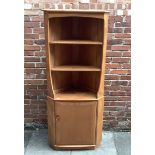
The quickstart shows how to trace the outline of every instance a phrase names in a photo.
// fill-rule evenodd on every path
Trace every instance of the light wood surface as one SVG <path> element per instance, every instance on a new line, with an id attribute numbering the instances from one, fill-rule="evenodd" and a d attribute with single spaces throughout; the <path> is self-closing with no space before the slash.
<path id="1" fill-rule="evenodd" d="M 56 123 L 56 144 L 59 145 L 66 145 L 64 144 L 72 145 L 76 145 L 74 144 L 80 145 L 91 144 L 95 144 L 95 135 L 96 115 L 96 110 L 97 102 L 93 101 L 92 102 L 88 102 L 88 101 L 84 103 L 82 102 L 56 101 L 55 107 Z M 75 122 L 76 120 L 76 124 Z"/>
<path id="2" fill-rule="evenodd" d="M 56 41 L 52 41 L 48 44 L 80 44 L 93 45 L 102 45 L 102 42 L 97 41 L 85 40 L 54 40 Z"/>
<path id="3" fill-rule="evenodd" d="M 45 18 L 45 34 L 47 57 L 47 73 L 48 95 L 47 107 L 48 109 L 48 144 L 55 149 L 93 149 L 101 143 L 103 122 L 104 100 L 104 81 L 106 53 L 108 22 L 108 12 L 103 11 L 74 10 L 70 10 L 66 11 L 62 10 L 44 10 Z"/>
<path id="4" fill-rule="evenodd" d="M 69 66 L 56 66 L 51 69 L 53 71 L 99 71 L 102 69 L 92 66 L 79 66 L 75 65 L 77 66 L 71 65 Z"/>
<path id="5" fill-rule="evenodd" d="M 59 12 L 68 13 L 74 12 L 77 13 L 103 13 L 101 14 L 105 13 L 109 13 L 109 11 L 105 10 L 92 10 L 94 9 L 89 10 L 85 10 L 73 9 L 67 10 L 59 9 L 55 10 L 57 9 L 42 9 L 42 11 L 47 12 L 45 11 L 49 12 L 58 13 L 56 12 L 61 13 Z"/>
<path id="6" fill-rule="evenodd" d="M 104 32 L 103 39 L 103 43 L 104 45 L 102 51 L 102 64 L 101 69 L 102 69 L 100 77 L 100 81 L 99 88 L 97 94 L 98 98 L 101 98 L 99 97 L 104 96 L 104 86 L 105 72 L 106 57 L 107 40 L 108 25 L 108 15 L 106 14 L 104 14 L 104 23 L 102 28 Z"/>
<path id="7" fill-rule="evenodd" d="M 96 94 L 90 91 L 89 93 L 89 91 L 77 90 L 65 90 L 67 91 L 63 91 L 56 94 L 55 100 L 96 100 L 97 98 L 96 99 Z"/>

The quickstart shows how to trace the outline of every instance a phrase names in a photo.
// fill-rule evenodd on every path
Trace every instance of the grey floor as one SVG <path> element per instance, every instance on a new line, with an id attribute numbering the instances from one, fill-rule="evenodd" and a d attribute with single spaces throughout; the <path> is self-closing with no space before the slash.
<path id="1" fill-rule="evenodd" d="M 45 129 L 40 129 L 42 130 L 34 131 L 26 130 L 25 133 L 24 139 L 25 155 L 130 155 L 131 153 L 131 136 L 129 132 L 103 132 L 103 137 L 102 144 L 98 148 L 94 150 L 76 151 L 56 151 L 49 147 L 47 141 L 48 136 L 47 134 L 47 130 Z"/>

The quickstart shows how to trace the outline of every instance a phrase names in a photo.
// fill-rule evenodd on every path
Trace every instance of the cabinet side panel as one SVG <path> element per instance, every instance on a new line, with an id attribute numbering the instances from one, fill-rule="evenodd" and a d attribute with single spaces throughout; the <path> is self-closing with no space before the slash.
<path id="1" fill-rule="evenodd" d="M 50 97 L 46 98 L 49 100 L 47 100 L 47 104 L 48 118 L 48 142 L 50 146 L 53 146 L 55 143 L 55 122 L 54 107 L 54 102 Z"/>
<path id="2" fill-rule="evenodd" d="M 102 136 L 103 122 L 103 117 L 104 105 L 103 98 L 102 98 L 98 100 L 97 113 L 97 119 L 96 134 L 96 144 L 99 145 L 100 145 L 100 144 L 102 140 Z"/>
<path id="3" fill-rule="evenodd" d="M 103 27 L 102 29 L 104 30 L 103 34 L 104 32 L 103 37 L 103 42 L 102 57 L 102 65 L 101 67 L 102 71 L 101 69 L 100 82 L 98 91 L 97 95 L 99 99 L 100 97 L 104 96 L 104 85 L 105 71 L 106 57 L 107 40 L 108 25 L 108 14 L 105 13 L 104 16 L 104 21 L 103 19 L 104 25 L 103 23 Z"/>
<path id="4" fill-rule="evenodd" d="M 49 39 L 49 28 L 50 30 L 49 26 L 48 13 L 46 12 L 44 12 L 44 16 L 45 30 L 45 42 L 46 56 L 46 63 L 47 77 L 47 82 L 48 92 L 48 96 L 52 97 L 53 99 L 54 95 L 52 82 L 51 71 L 51 63 L 50 48 L 48 43 Z"/>

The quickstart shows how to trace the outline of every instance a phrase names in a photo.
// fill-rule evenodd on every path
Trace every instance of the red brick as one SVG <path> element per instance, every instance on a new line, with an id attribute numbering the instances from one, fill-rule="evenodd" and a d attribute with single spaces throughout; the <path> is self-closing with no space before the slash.
<path id="1" fill-rule="evenodd" d="M 35 64 L 33 63 L 24 63 L 24 68 L 34 68 L 35 66 Z"/>
<path id="2" fill-rule="evenodd" d="M 58 9 L 63 9 L 63 5 L 61 4 L 56 5 L 58 6 Z"/>
<path id="3" fill-rule="evenodd" d="M 127 75 L 123 76 L 122 77 L 121 75 L 120 80 L 131 80 L 131 76 Z"/>
<path id="4" fill-rule="evenodd" d="M 121 16 L 114 16 L 115 20 L 115 22 L 122 22 L 123 21 L 123 17 Z"/>
<path id="5" fill-rule="evenodd" d="M 28 100 L 24 99 L 24 105 L 28 105 L 27 106 L 31 103 L 30 100 Z"/>
<path id="6" fill-rule="evenodd" d="M 112 74 L 128 74 L 128 70 L 113 70 L 109 72 Z"/>
<path id="7" fill-rule="evenodd" d="M 39 68 L 45 68 L 46 67 L 46 63 L 36 63 L 36 66 L 34 67 Z"/>
<path id="8" fill-rule="evenodd" d="M 24 44 L 27 45 L 33 45 L 33 40 L 24 40 Z"/>
<path id="9" fill-rule="evenodd" d="M 111 39 L 113 40 L 108 40 L 108 44 L 111 45 L 123 44 L 122 43 L 122 39 Z"/>
<path id="10" fill-rule="evenodd" d="M 123 31 L 123 29 L 121 28 L 110 28 L 109 26 L 108 31 L 110 33 L 122 33 Z"/>
<path id="11" fill-rule="evenodd" d="M 122 53 L 120 52 L 108 52 L 106 53 L 107 57 L 121 57 Z"/>
<path id="12" fill-rule="evenodd" d="M 62 0 L 62 2 L 71 3 L 75 2 L 73 1 L 75 0 Z"/>
<path id="13" fill-rule="evenodd" d="M 89 4 L 85 3 L 79 3 L 79 9 L 83 9 L 81 10 L 85 9 L 83 10 L 89 9 Z"/>
<path id="14" fill-rule="evenodd" d="M 116 91 L 121 90 L 122 90 L 121 86 L 105 86 L 105 90 L 111 90 L 113 91 L 118 90 Z"/>
<path id="15" fill-rule="evenodd" d="M 44 45 L 45 44 L 45 40 L 43 39 L 38 39 L 40 40 L 35 40 L 34 43 L 38 45 Z"/>
<path id="16" fill-rule="evenodd" d="M 25 51 L 31 51 L 29 50 L 34 51 L 40 50 L 40 47 L 38 46 L 33 46 L 35 45 L 31 46 L 25 45 L 24 48 Z"/>
<path id="17" fill-rule="evenodd" d="M 95 9 L 96 4 L 90 4 L 90 9 Z"/>
<path id="18" fill-rule="evenodd" d="M 119 80 L 120 77 L 117 75 L 105 75 L 105 80 Z"/>
<path id="19" fill-rule="evenodd" d="M 36 79 L 46 79 L 47 77 L 47 75 L 45 74 L 38 74 L 37 76 L 36 74 Z"/>
<path id="20" fill-rule="evenodd" d="M 130 59 L 131 58 L 113 58 L 112 62 L 115 63 L 129 63 Z"/>
<path id="21" fill-rule="evenodd" d="M 121 64 L 115 63 L 108 64 L 107 62 L 106 67 L 108 69 L 121 69 Z"/>
<path id="22" fill-rule="evenodd" d="M 131 23 L 127 22 L 116 22 L 115 25 L 115 27 L 131 27 Z"/>
<path id="23" fill-rule="evenodd" d="M 106 58 L 106 63 L 110 63 L 112 59 L 110 58 Z"/>
<path id="24" fill-rule="evenodd" d="M 122 64 L 122 69 L 131 69 L 131 64 Z"/>
<path id="25" fill-rule="evenodd" d="M 33 28 L 33 33 L 38 33 L 43 34 L 44 32 L 44 28 Z"/>
<path id="26" fill-rule="evenodd" d="M 118 101 L 127 101 L 131 100 L 131 97 L 127 96 L 123 96 L 119 97 L 118 95 L 117 99 L 118 97 Z"/>
<path id="27" fill-rule="evenodd" d="M 110 104 L 108 105 L 113 106 L 125 106 L 126 104 L 126 102 L 121 102 L 115 101 L 117 102 L 110 102 Z M 116 93 L 117 93 L 117 92 L 116 91 Z M 123 112 L 123 114 L 124 114 L 124 113 Z"/>
<path id="28" fill-rule="evenodd" d="M 40 62 L 40 58 L 36 57 L 26 57 L 24 58 L 25 60 L 23 61 L 28 62 Z"/>
<path id="29" fill-rule="evenodd" d="M 122 4 L 117 4 L 117 9 L 122 9 Z"/>
<path id="30" fill-rule="evenodd" d="M 25 22 L 30 21 L 30 17 L 26 15 L 25 14 L 24 19 Z"/>
<path id="31" fill-rule="evenodd" d="M 34 56 L 34 51 L 24 51 L 24 56 Z"/>
<path id="32" fill-rule="evenodd" d="M 32 16 L 31 19 L 32 22 L 43 22 L 44 20 L 43 16 Z"/>
<path id="33" fill-rule="evenodd" d="M 27 34 L 32 33 L 32 28 L 24 28 L 24 33 Z"/>
<path id="34" fill-rule="evenodd" d="M 65 9 L 71 9 L 71 4 L 65 4 Z"/>
<path id="35" fill-rule="evenodd" d="M 44 84 L 44 80 L 25 80 L 25 82 L 24 80 L 25 84 L 38 85 L 43 85 Z"/>
<path id="36" fill-rule="evenodd" d="M 129 39 L 125 39 L 123 42 L 124 45 L 131 45 L 131 40 Z"/>
<path id="37" fill-rule="evenodd" d="M 97 4 L 97 9 L 101 10 L 102 8 L 102 4 Z"/>
<path id="38" fill-rule="evenodd" d="M 25 22 L 24 25 L 25 28 L 35 28 L 33 27 L 37 28 L 35 27 L 40 27 L 40 23 L 38 22 Z"/>
<path id="39" fill-rule="evenodd" d="M 73 3 L 72 5 L 72 9 L 79 9 L 79 4 Z"/>
<path id="40" fill-rule="evenodd" d="M 106 10 L 108 10 L 108 5 L 109 4 L 105 3 L 104 8 Z"/>
<path id="41" fill-rule="evenodd" d="M 24 74 L 24 79 L 36 79 L 36 75 L 34 74 L 26 74 L 28 73 Z"/>
<path id="42" fill-rule="evenodd" d="M 24 89 L 28 89 L 26 90 L 33 89 L 37 89 L 37 86 L 35 85 L 24 85 Z"/>
<path id="43" fill-rule="evenodd" d="M 126 32 L 126 34 L 116 33 L 115 36 L 115 38 L 131 38 L 131 34 L 127 34 Z"/>
<path id="44" fill-rule="evenodd" d="M 39 35 L 37 34 L 24 34 L 24 39 L 39 39 Z"/>
<path id="45" fill-rule="evenodd" d="M 38 9 L 39 9 L 39 3 L 34 3 L 33 8 Z"/>
<path id="46" fill-rule="evenodd" d="M 130 46 L 125 45 L 127 46 L 124 45 L 124 46 L 119 45 L 115 45 L 111 47 L 111 50 L 116 51 L 126 51 L 130 50 Z"/>
<path id="47" fill-rule="evenodd" d="M 90 0 L 90 3 L 97 3 L 97 0 Z"/>
<path id="48" fill-rule="evenodd" d="M 126 57 L 131 57 L 131 52 L 123 52 L 123 55 L 121 56 Z"/>
<path id="49" fill-rule="evenodd" d="M 128 81 L 112 81 L 111 86 L 118 86 L 116 85 L 121 86 L 119 85 L 127 86 L 128 85 Z"/>
<path id="50" fill-rule="evenodd" d="M 37 39 L 45 39 L 45 35 L 43 34 L 39 34 L 39 38 Z"/>
<path id="51" fill-rule="evenodd" d="M 106 96 L 105 99 L 105 101 L 117 101 L 117 97 L 113 96 Z M 105 110 L 106 112 L 106 109 Z M 109 111 L 109 110 L 108 109 L 108 111 Z"/>
<path id="52" fill-rule="evenodd" d="M 131 23 L 131 16 L 126 16 L 125 18 L 126 22 Z"/>
<path id="53" fill-rule="evenodd" d="M 41 56 L 39 57 L 44 56 L 47 54 L 45 52 L 39 51 L 35 51 L 35 56 Z"/>
<path id="54" fill-rule="evenodd" d="M 44 28 L 44 22 L 41 22 L 41 28 Z"/>
<path id="55" fill-rule="evenodd" d="M 124 33 L 131 33 L 131 28 L 125 28 L 124 31 Z"/>
<path id="56" fill-rule="evenodd" d="M 110 9 L 114 9 L 114 4 L 110 4 L 110 8 L 109 6 Z"/>
<path id="57" fill-rule="evenodd" d="M 45 73 L 45 69 L 37 68 L 26 68 L 25 71 L 25 73 L 29 74 L 33 73 L 34 74 L 40 74 Z"/>

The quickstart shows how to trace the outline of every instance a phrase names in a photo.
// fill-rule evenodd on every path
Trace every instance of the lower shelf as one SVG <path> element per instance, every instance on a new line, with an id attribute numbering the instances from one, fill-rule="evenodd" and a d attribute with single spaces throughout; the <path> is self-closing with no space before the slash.
<path id="1" fill-rule="evenodd" d="M 81 91 L 77 90 L 68 90 L 60 92 L 55 95 L 55 100 L 95 100 L 97 99 L 96 95 L 97 94 L 89 91 L 83 91 L 79 90 Z"/>
<path id="2" fill-rule="evenodd" d="M 66 66 L 68 65 L 65 65 L 61 66 L 57 66 L 52 68 L 52 71 L 101 71 L 101 69 L 97 67 L 93 66 L 86 66 L 72 65 L 68 66 L 70 65 Z"/>

